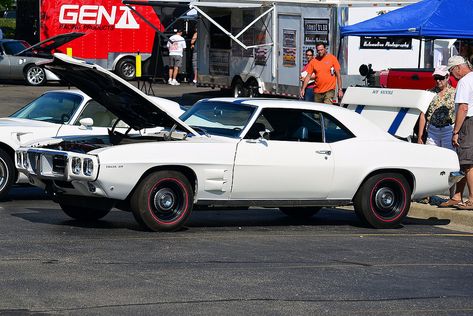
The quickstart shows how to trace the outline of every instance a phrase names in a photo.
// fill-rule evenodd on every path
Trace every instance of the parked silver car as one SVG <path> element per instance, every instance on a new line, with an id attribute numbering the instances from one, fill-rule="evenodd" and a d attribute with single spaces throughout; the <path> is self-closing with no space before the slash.
<path id="1" fill-rule="evenodd" d="M 38 43 L 32 46 L 25 41 L 12 39 L 0 39 L 0 79 L 5 80 L 25 80 L 30 85 L 40 85 L 45 84 L 47 80 L 60 80 L 53 73 L 36 64 L 37 63 L 51 58 L 51 51 L 68 42 L 85 34 L 83 33 L 69 33 L 55 36 Z"/>

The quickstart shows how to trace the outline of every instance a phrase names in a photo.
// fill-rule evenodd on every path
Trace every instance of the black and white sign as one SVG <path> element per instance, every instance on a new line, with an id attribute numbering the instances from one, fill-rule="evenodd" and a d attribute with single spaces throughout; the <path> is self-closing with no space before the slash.
<path id="1" fill-rule="evenodd" d="M 405 50 L 412 49 L 412 38 L 396 37 L 369 37 L 361 36 L 360 39 L 360 49 L 390 49 Z"/>

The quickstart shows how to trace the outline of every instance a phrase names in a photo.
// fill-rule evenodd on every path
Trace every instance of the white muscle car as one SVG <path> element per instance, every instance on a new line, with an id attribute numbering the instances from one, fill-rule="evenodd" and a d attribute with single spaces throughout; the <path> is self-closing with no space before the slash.
<path id="1" fill-rule="evenodd" d="M 37 139 L 56 136 L 61 137 L 71 135 L 108 135 L 108 129 L 118 120 L 116 116 L 99 103 L 91 98 L 86 94 L 78 90 L 55 90 L 46 92 L 8 117 L 0 118 L 0 199 L 5 197 L 14 183 L 28 183 L 27 178 L 17 173 L 14 164 L 14 152 L 23 143 Z M 153 97 L 154 101 L 159 103 L 178 116 L 184 112 L 176 102 L 160 98 Z M 123 123 L 118 125 L 118 130 L 126 131 L 128 127 Z"/>
<path id="2" fill-rule="evenodd" d="M 183 226 L 190 215 L 194 204 L 204 205 L 278 207 L 287 215 L 297 217 L 309 217 L 325 206 L 354 205 L 356 213 L 363 221 L 376 228 L 391 228 L 399 225 L 408 212 L 412 198 L 418 198 L 447 190 L 456 179 L 455 172 L 459 170 L 458 158 L 453 151 L 437 147 L 410 143 L 395 138 L 357 113 L 344 108 L 294 100 L 217 98 L 200 101 L 178 118 L 159 104 L 153 104 L 148 96 L 117 76 L 99 67 L 56 54 L 54 61 L 46 66 L 60 77 L 64 77 L 105 106 L 128 125 L 135 129 L 163 126 L 164 130 L 153 135 L 132 135 L 120 133 L 112 128 L 108 136 L 87 140 L 58 138 L 32 143 L 30 147 L 23 147 L 16 151 L 16 164 L 19 170 L 28 176 L 32 184 L 45 188 L 68 216 L 83 220 L 96 220 L 106 215 L 112 207 L 131 211 L 138 222 L 148 229 L 156 231 L 173 231 Z"/>

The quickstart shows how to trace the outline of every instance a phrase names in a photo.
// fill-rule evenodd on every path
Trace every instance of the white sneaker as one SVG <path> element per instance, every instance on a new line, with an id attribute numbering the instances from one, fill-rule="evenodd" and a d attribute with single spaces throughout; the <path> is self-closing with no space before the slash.
<path id="1" fill-rule="evenodd" d="M 177 85 L 176 86 L 181 84 L 176 80 L 174 78 L 171 84 L 173 85 Z"/>
<path id="2" fill-rule="evenodd" d="M 173 85 L 173 81 L 170 77 L 168 80 L 168 84 L 171 85 Z"/>
<path id="3" fill-rule="evenodd" d="M 196 84 L 197 82 L 197 80 L 193 80 L 193 83 Z"/>

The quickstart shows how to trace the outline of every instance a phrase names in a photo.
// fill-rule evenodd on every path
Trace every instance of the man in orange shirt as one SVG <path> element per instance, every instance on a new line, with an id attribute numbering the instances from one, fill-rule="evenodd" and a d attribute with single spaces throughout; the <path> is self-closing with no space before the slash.
<path id="1" fill-rule="evenodd" d="M 340 72 L 340 66 L 336 57 L 328 52 L 324 43 L 318 42 L 316 45 L 317 57 L 311 60 L 306 70 L 307 74 L 302 85 L 300 93 L 301 97 L 304 97 L 306 87 L 313 73 L 316 75 L 316 80 L 314 90 L 314 101 L 321 103 L 332 104 L 332 101 L 335 97 L 336 88 L 338 83 L 338 98 L 340 99 L 343 97 L 342 84 Z"/>

